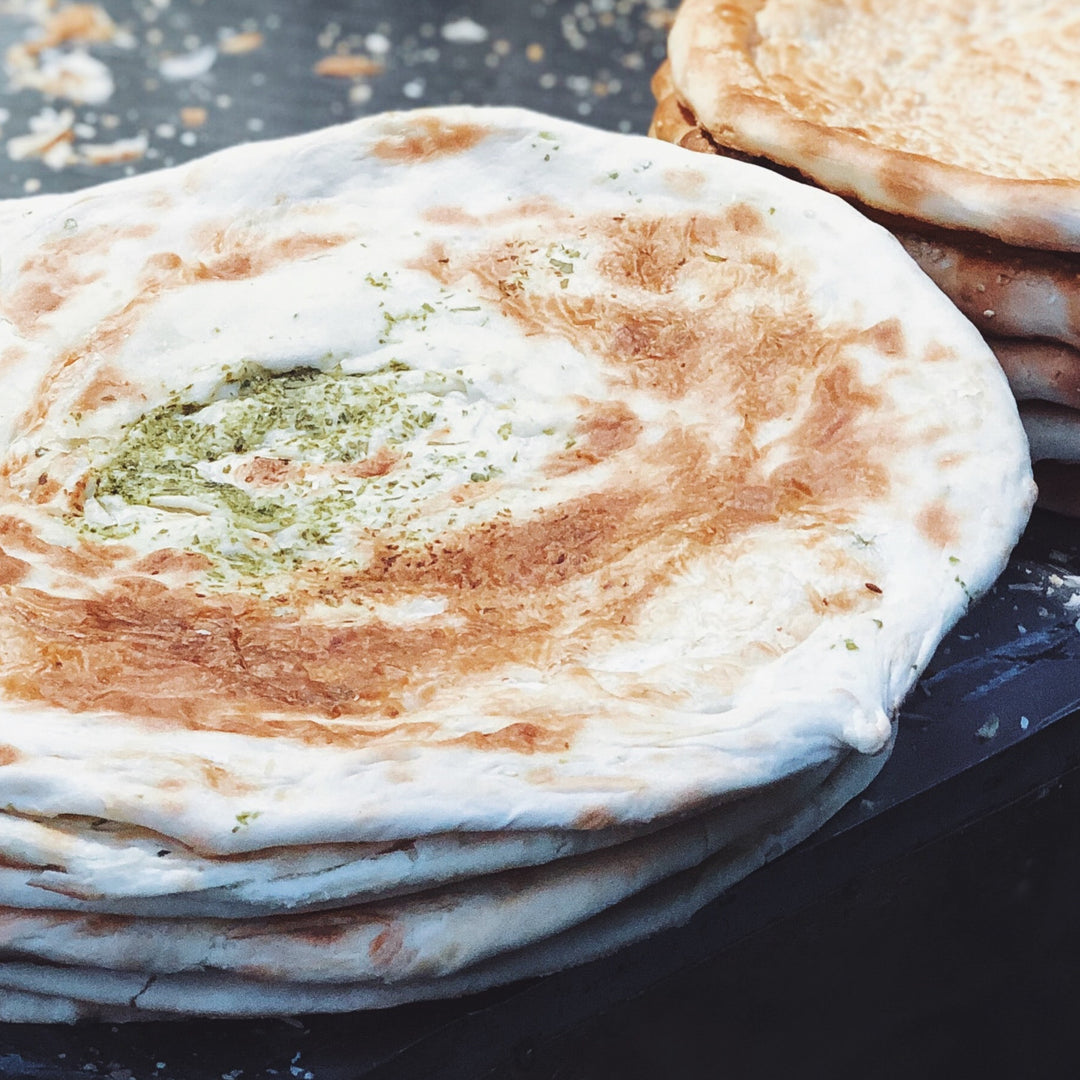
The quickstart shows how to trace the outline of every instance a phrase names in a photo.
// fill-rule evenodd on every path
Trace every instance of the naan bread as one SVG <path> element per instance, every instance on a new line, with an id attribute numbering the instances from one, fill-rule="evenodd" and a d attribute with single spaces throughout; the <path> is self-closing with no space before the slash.
<path id="1" fill-rule="evenodd" d="M 962 2 L 875 0 L 854 4 L 781 0 L 684 0 L 669 36 L 669 54 L 675 88 L 709 132 L 734 149 L 795 168 L 824 187 L 877 208 L 946 227 L 972 230 L 1023 246 L 1080 251 L 1080 144 L 1075 137 L 1074 118 L 1080 109 L 1080 83 L 1076 81 L 1078 13 L 1064 0 L 1010 0 L 977 6 Z"/>
<path id="2" fill-rule="evenodd" d="M 3 464 L 0 802 L 23 816 L 83 815 L 152 829 L 202 852 L 231 853 L 291 844 L 381 841 L 456 831 L 585 828 L 649 820 L 831 760 L 846 747 L 873 754 L 889 739 L 889 717 L 945 630 L 998 572 L 1029 511 L 1031 489 L 1023 436 L 1006 386 L 983 343 L 883 232 L 831 197 L 734 162 L 689 159 L 676 149 L 506 110 L 458 110 L 385 116 L 290 141 L 252 146 L 82 193 L 2 203 Z"/>
<path id="3" fill-rule="evenodd" d="M 684 918 L 718 890 L 806 835 L 869 782 L 889 751 L 893 713 L 948 627 L 999 572 L 1029 513 L 1033 492 L 1023 427 L 992 353 L 888 235 L 835 198 L 746 165 L 512 110 L 443 109 L 378 117 L 78 193 L 0 203 L 0 360 L 9 393 L 0 406 L 0 880 L 0 938 L 12 1020 L 356 1009 L 469 991 L 586 960 Z"/>
<path id="4" fill-rule="evenodd" d="M 241 974 L 212 970 L 151 975 L 102 968 L 11 960 L 0 963 L 0 1019 L 45 1022 L 156 1020 L 192 1016 L 256 1016 L 382 1008 L 414 1001 L 463 995 L 595 960 L 653 934 L 681 924 L 717 895 L 813 832 L 876 775 L 888 754 L 869 756 L 852 751 L 810 795 L 804 790 L 774 803 L 772 816 L 700 863 L 542 941 L 494 957 L 451 974 L 410 981 L 321 982 L 269 979 L 256 970 Z M 340 946 L 332 934 L 321 940 L 331 961 Z"/>
<path id="5" fill-rule="evenodd" d="M 1080 272 L 1075 255 L 1011 247 L 991 238 L 948 231 L 855 204 L 859 210 L 889 229 L 924 272 L 986 336 L 1017 400 L 1030 403 L 1020 408 L 1033 462 L 1052 461 L 1039 475 L 1040 505 L 1063 513 L 1075 513 L 1080 504 L 1075 463 L 1080 461 L 1080 353 L 1075 347 L 1080 338 Z M 679 99 L 671 77 L 670 64 L 665 62 L 654 75 L 652 86 L 657 103 L 649 134 L 700 153 L 716 154 L 779 169 L 766 159 L 756 159 L 718 143 L 699 123 L 692 110 Z"/>

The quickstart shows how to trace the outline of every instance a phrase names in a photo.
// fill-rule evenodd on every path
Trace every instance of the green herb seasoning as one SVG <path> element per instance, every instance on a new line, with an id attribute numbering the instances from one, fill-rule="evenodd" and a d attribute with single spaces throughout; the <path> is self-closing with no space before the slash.
<path id="1" fill-rule="evenodd" d="M 430 495 L 462 481 L 487 482 L 499 472 L 495 465 L 475 473 L 447 436 L 450 413 L 469 397 L 465 378 L 415 370 L 395 361 L 375 372 L 357 374 L 301 368 L 277 374 L 251 365 L 229 375 L 209 402 L 184 401 L 177 395 L 126 427 L 119 441 L 91 472 L 87 495 L 100 511 L 83 517 L 79 527 L 102 538 L 122 537 L 152 526 L 157 543 L 176 544 L 208 554 L 221 577 L 261 577 L 333 554 L 329 549 L 349 530 L 354 534 L 390 529 L 404 530 Z"/>

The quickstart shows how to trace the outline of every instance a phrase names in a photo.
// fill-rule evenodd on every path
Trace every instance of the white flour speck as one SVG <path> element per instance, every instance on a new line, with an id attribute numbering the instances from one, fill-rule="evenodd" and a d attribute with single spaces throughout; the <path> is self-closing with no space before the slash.
<path id="1" fill-rule="evenodd" d="M 479 43 L 488 40 L 488 30 L 470 18 L 464 17 L 444 24 L 441 30 L 442 37 L 449 42 L 457 44 Z"/>

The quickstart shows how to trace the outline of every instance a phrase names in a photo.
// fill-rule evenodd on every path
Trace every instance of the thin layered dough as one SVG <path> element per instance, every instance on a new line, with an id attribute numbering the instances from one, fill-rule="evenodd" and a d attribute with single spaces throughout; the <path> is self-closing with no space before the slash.
<path id="1" fill-rule="evenodd" d="M 407 897 L 306 914 L 224 919 L 137 917 L 0 909 L 0 947 L 7 956 L 153 975 L 228 971 L 272 984 L 370 982 L 391 984 L 443 977 L 497 955 L 549 938 L 658 882 L 697 865 L 723 849 L 740 846 L 774 822 L 818 802 L 835 769 L 826 764 L 744 799 L 600 852 L 560 859 L 544 867 L 506 871 Z"/>
<path id="2" fill-rule="evenodd" d="M 102 968 L 17 961 L 0 962 L 0 1019 L 44 1022 L 162 1020 L 194 1015 L 229 1017 L 341 1011 L 391 1007 L 408 1002 L 461 995 L 591 962 L 654 934 L 681 925 L 709 901 L 816 830 L 877 774 L 888 755 L 867 756 L 849 754 L 807 799 L 775 803 L 771 817 L 695 865 L 543 941 L 498 956 L 446 976 L 402 982 L 306 982 L 266 980 L 254 973 L 240 974 L 211 971 L 150 976 Z"/>
<path id="3" fill-rule="evenodd" d="M 990 337 L 988 342 L 1007 376 L 1011 388 L 1018 401 L 1038 400 L 1053 403 L 1073 410 L 1080 409 L 1080 350 L 1052 342 L 1022 340 Z"/>
<path id="4" fill-rule="evenodd" d="M 592 830 L 542 830 L 439 835 L 367 844 L 331 844 L 273 848 L 227 857 L 205 855 L 187 849 L 170 836 L 97 820 L 33 821 L 8 813 L 0 817 L 0 906 L 163 916 L 247 916 L 326 907 L 417 892 L 433 886 L 519 866 L 532 866 L 618 844 L 665 824 Z"/>
<path id="5" fill-rule="evenodd" d="M 733 149 L 799 170 L 825 188 L 883 210 L 950 228 L 973 230 L 1020 246 L 1080 251 L 1080 145 L 1072 123 L 1080 103 L 1075 73 L 1076 10 L 1062 0 L 1011 0 L 993 5 L 875 0 L 857 4 L 808 3 L 797 0 L 683 0 L 668 42 L 674 86 L 707 130 Z"/>
<path id="6" fill-rule="evenodd" d="M 1075 255 L 1009 247 L 989 239 L 935 230 L 917 223 L 887 218 L 881 221 L 892 230 L 915 261 L 981 331 L 994 337 L 1050 339 L 1074 349 L 1080 347 L 1080 266 Z"/>

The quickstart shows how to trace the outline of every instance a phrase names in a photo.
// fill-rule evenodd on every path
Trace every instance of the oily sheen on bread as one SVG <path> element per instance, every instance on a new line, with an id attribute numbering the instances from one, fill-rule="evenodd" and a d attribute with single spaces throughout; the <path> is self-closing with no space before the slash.
<path id="1" fill-rule="evenodd" d="M 1061 0 L 1008 0 L 994 4 L 876 1 L 845 4 L 799 0 L 684 0 L 670 34 L 669 53 L 676 90 L 709 132 L 734 149 L 795 168 L 824 187 L 880 209 L 951 228 L 970 229 L 1021 246 L 1080 251 L 1080 154 L 1073 123 L 1080 101 L 1076 78 L 1076 8 Z"/>

